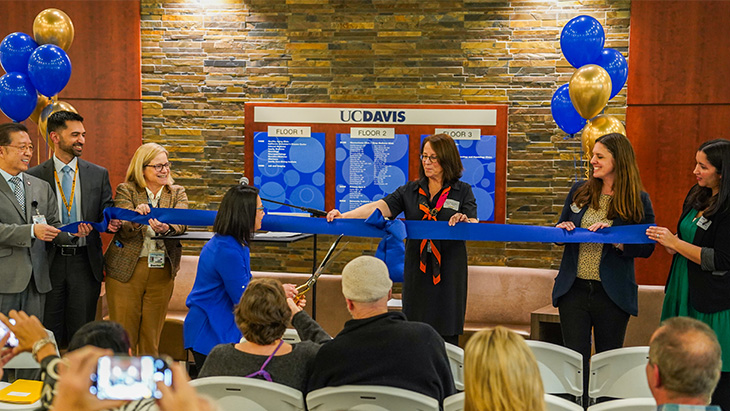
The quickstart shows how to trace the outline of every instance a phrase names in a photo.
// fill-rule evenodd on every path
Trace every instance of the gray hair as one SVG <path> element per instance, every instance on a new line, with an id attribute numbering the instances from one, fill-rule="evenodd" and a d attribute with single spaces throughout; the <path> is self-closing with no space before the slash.
<path id="1" fill-rule="evenodd" d="M 658 366 L 660 379 L 666 390 L 679 396 L 685 396 L 695 398 L 703 398 L 708 403 L 719 380 L 722 366 L 721 353 L 721 347 L 713 330 L 703 322 L 687 317 L 674 317 L 664 321 L 654 335 L 650 343 L 649 358 L 649 363 Z"/>

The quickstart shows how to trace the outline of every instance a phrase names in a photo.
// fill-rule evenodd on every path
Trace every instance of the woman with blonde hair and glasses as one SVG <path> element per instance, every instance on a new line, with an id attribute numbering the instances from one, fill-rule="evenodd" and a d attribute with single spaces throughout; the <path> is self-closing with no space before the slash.
<path id="1" fill-rule="evenodd" d="M 464 357 L 465 402 L 464 411 L 505 411 L 520 410 L 545 411 L 544 390 L 536 359 L 522 337 L 499 325 L 494 329 L 486 329 L 479 332 L 469 339 L 466 345 Z"/>
<path id="2" fill-rule="evenodd" d="M 158 355 L 159 341 L 174 283 L 174 278 L 179 269 L 182 252 L 180 241 L 172 238 L 153 239 L 157 236 L 172 236 L 184 233 L 187 226 L 169 224 L 150 218 L 147 225 L 124 221 L 105 254 L 106 272 L 106 288 L 110 319 L 123 325 L 129 334 L 133 355 Z M 125 182 L 119 184 L 116 191 L 115 206 L 135 211 L 143 216 L 149 214 L 152 208 L 188 208 L 188 201 L 184 188 L 174 184 L 167 150 L 156 143 L 147 143 L 137 149 L 127 170 Z"/>

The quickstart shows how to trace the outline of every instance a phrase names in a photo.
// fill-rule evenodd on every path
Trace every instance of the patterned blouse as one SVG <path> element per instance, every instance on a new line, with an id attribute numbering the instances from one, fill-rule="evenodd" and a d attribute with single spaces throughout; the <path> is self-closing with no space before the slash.
<path id="1" fill-rule="evenodd" d="M 600 281 L 599 267 L 604 244 L 600 243 L 581 243 L 579 249 L 578 268 L 577 277 L 583 279 Z M 594 224 L 599 222 L 606 223 L 610 226 L 614 223 L 606 218 L 608 208 L 612 198 L 612 195 L 602 194 L 599 201 L 599 209 L 597 210 L 589 206 L 581 220 L 581 228 L 587 228 Z"/>

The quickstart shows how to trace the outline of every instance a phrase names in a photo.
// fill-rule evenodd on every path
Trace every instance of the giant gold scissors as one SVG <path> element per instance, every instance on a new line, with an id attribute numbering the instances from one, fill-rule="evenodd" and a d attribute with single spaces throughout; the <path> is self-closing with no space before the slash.
<path id="1" fill-rule="evenodd" d="M 325 269 L 327 269 L 331 264 L 340 254 L 345 248 L 348 243 L 347 243 L 341 248 L 335 252 L 338 244 L 344 235 L 342 233 L 332 244 L 318 267 L 305 283 L 296 287 L 297 294 L 294 299 L 296 303 L 303 297 L 306 292 L 310 290 Z"/>

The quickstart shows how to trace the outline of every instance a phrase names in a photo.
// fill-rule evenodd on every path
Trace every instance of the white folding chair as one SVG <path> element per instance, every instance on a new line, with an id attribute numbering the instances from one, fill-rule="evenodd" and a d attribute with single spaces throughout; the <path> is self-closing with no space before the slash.
<path id="1" fill-rule="evenodd" d="M 343 386 L 322 388 L 311 392 L 306 397 L 308 411 L 344 411 L 348 410 L 359 411 L 439 411 L 439 402 L 435 399 L 420 393 L 393 387 L 366 385 L 347 385 Z"/>
<path id="2" fill-rule="evenodd" d="M 463 374 L 464 350 L 457 346 L 449 343 L 445 343 L 446 350 L 449 361 L 452 374 L 455 386 L 458 391 L 464 391 Z"/>
<path id="3" fill-rule="evenodd" d="M 653 398 L 649 388 L 645 370 L 648 359 L 649 347 L 644 345 L 639 347 L 625 347 L 596 354 L 591 357 L 589 388 L 588 394 L 593 399 L 601 397 L 626 398 Z"/>
<path id="4" fill-rule="evenodd" d="M 544 398 L 546 405 L 546 411 L 583 411 L 583 407 L 575 403 L 559 397 L 549 394 L 545 394 Z"/>
<path id="5" fill-rule="evenodd" d="M 192 380 L 191 385 L 195 387 L 199 393 L 207 395 L 215 399 L 221 411 L 237 411 L 241 410 L 254 411 L 304 411 L 304 397 L 300 391 L 291 387 L 281 384 L 253 378 L 223 376 L 221 377 L 208 377 Z"/>
<path id="6" fill-rule="evenodd" d="M 464 411 L 464 401 L 465 395 L 462 391 L 461 393 L 454 394 L 444 399 L 443 406 L 444 411 Z"/>
<path id="7" fill-rule="evenodd" d="M 629 398 L 627 399 L 620 399 L 608 401 L 593 405 L 588 407 L 587 411 L 656 411 L 657 405 L 654 398 Z"/>
<path id="8" fill-rule="evenodd" d="M 562 346 L 545 342 L 533 340 L 525 340 L 535 356 L 537 361 L 545 392 L 549 394 L 567 394 L 575 396 L 579 401 L 582 397 L 584 388 L 583 385 L 583 375 L 582 354 Z"/>

